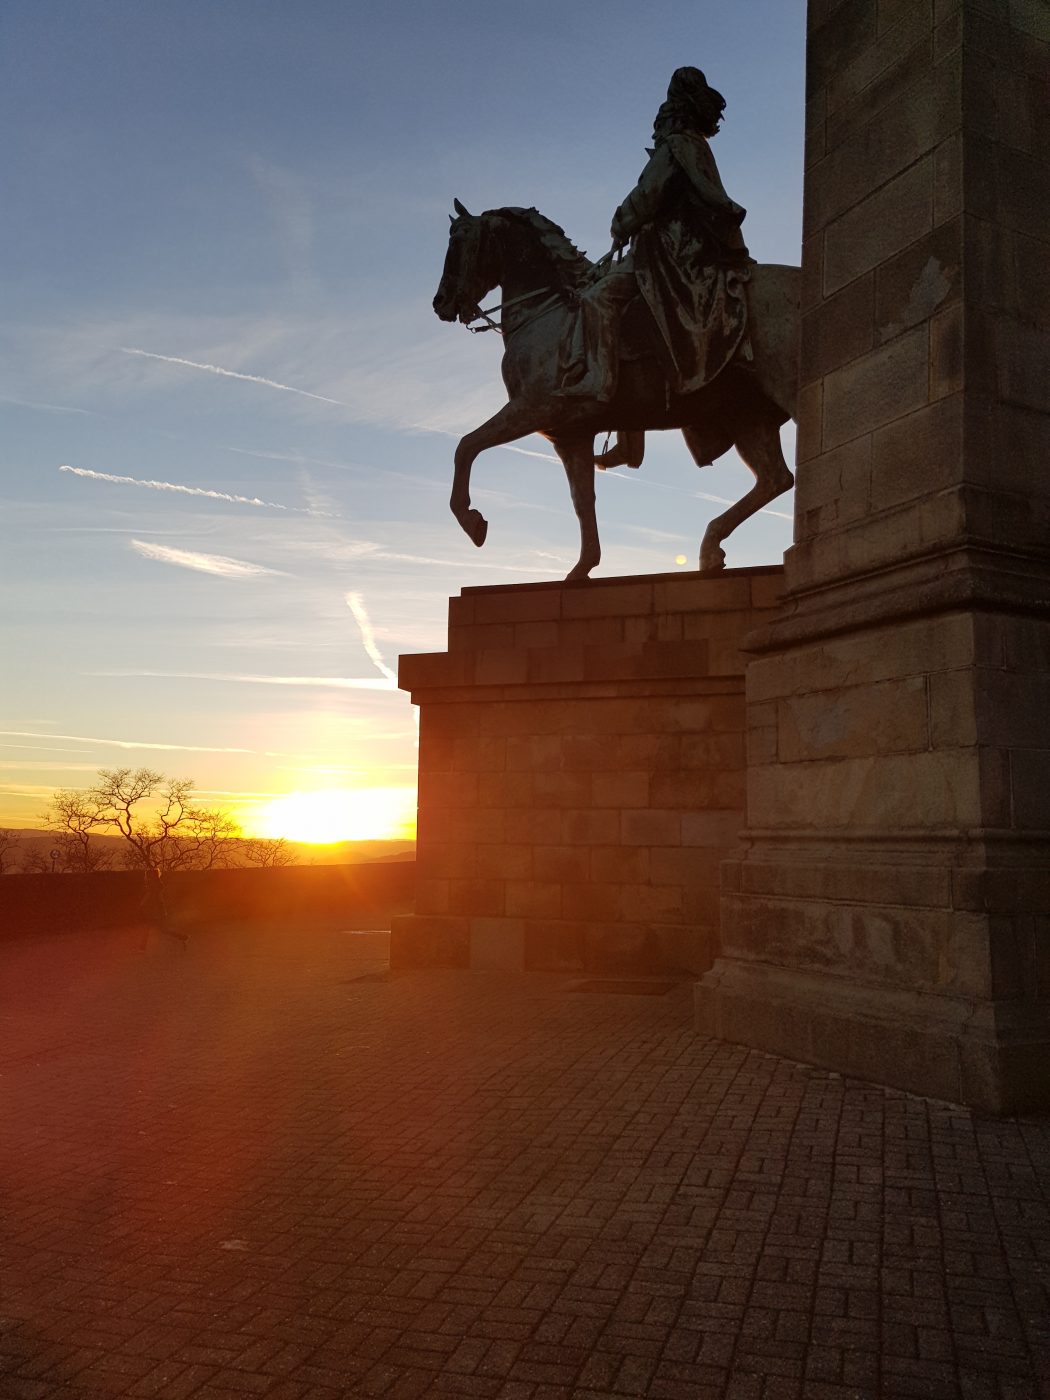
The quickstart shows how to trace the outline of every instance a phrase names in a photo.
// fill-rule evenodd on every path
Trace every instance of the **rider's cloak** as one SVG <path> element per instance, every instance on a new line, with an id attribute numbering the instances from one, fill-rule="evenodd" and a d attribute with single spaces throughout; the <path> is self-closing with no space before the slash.
<path id="1" fill-rule="evenodd" d="M 677 132 L 661 139 L 634 188 L 617 210 L 612 223 L 613 237 L 633 244 L 633 262 L 639 288 L 654 317 L 675 371 L 674 392 L 690 393 L 709 383 L 731 360 L 745 340 L 748 325 L 745 286 L 751 261 L 740 228 L 746 212 L 726 194 L 708 140 L 696 132 Z"/>

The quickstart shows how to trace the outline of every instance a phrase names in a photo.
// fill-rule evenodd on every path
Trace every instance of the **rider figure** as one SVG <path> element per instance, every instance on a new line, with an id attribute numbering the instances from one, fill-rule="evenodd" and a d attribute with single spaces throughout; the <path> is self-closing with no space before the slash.
<path id="1" fill-rule="evenodd" d="M 630 243 L 632 251 L 583 293 L 571 340 L 561 348 L 561 393 L 607 401 L 614 396 L 617 378 L 619 321 L 625 304 L 640 291 L 654 317 L 663 342 L 670 391 L 679 395 L 693 392 L 712 380 L 746 342 L 747 316 L 744 284 L 751 261 L 740 230 L 746 211 L 727 196 L 708 142 L 719 128 L 726 101 L 695 67 L 682 67 L 673 73 L 666 98 L 655 119 L 651 156 L 636 185 L 613 215 L 611 231 L 616 251 Z"/>

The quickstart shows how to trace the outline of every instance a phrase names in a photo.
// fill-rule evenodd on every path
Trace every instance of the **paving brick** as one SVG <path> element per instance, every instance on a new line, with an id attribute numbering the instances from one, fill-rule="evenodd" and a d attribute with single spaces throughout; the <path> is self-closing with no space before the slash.
<path id="1" fill-rule="evenodd" d="M 1050 1128 L 1044 1120 L 987 1123 L 967 1113 L 694 1036 L 687 984 L 660 998 L 571 992 L 579 976 L 423 971 L 358 982 L 386 968 L 385 936 L 219 930 L 199 933 L 185 949 L 106 956 L 106 934 L 19 944 L 17 982 L 11 946 L 0 948 L 0 1115 L 18 1127 L 0 1140 L 1 1241 L 5 1285 L 0 1330 L 2 1400 L 345 1400 L 349 1396 L 695 1400 L 848 1400 L 903 1396 L 1025 1400 L 1050 1383 L 1046 1272 L 1050 1254 Z"/>

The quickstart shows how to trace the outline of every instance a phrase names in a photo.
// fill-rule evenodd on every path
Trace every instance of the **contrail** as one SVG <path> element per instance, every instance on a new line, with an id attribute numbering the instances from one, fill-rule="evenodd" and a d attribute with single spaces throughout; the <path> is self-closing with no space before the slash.
<path id="1" fill-rule="evenodd" d="M 196 680 L 212 682 L 343 689 L 374 690 L 385 690 L 389 688 L 388 681 L 370 677 L 361 678 L 324 676 L 281 676 L 253 674 L 138 670 L 118 670 L 91 673 L 104 678 L 150 678 Z"/>
<path id="2" fill-rule="evenodd" d="M 396 685 L 397 679 L 396 673 L 387 666 L 377 646 L 373 628 L 361 594 L 354 592 L 346 594 L 346 601 L 358 625 L 366 653 L 383 676 Z"/>
<path id="3" fill-rule="evenodd" d="M 278 574 L 282 571 L 225 556 L 180 550 L 174 548 L 133 539 L 129 542 L 132 548 L 145 558 L 227 578 L 243 578 Z"/>
<path id="4" fill-rule="evenodd" d="M 60 472 L 69 473 L 83 478 L 117 484 L 126 484 L 164 492 L 169 492 L 207 498 L 226 502 L 287 511 L 289 507 L 281 504 L 235 494 L 229 494 L 209 489 L 149 479 L 142 479 L 91 470 L 64 464 L 58 468 Z"/>
<path id="5" fill-rule="evenodd" d="M 208 363 L 196 362 L 185 358 L 168 356 L 130 347 L 119 347 L 122 353 L 143 357 L 205 371 L 221 376 L 258 384 L 337 406 L 349 406 L 341 401 L 297 388 L 268 378 L 234 371 Z"/>
<path id="6" fill-rule="evenodd" d="M 0 735 L 15 737 L 53 738 L 81 743 L 115 747 L 122 749 L 144 749 L 201 753 L 256 754 L 264 752 L 264 756 L 297 756 L 265 752 L 249 748 L 235 747 L 208 747 L 144 741 L 132 741 L 109 738 L 63 734 L 50 735 L 35 731 L 0 730 Z"/>

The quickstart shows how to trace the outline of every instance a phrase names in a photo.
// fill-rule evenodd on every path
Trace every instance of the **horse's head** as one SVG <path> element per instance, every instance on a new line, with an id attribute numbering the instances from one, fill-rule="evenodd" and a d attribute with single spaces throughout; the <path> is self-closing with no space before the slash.
<path id="1" fill-rule="evenodd" d="M 499 283 L 499 276 L 485 222 L 485 216 L 471 215 L 457 198 L 453 203 L 457 214 L 451 217 L 449 243 L 440 283 L 433 301 L 434 312 L 444 321 L 466 323 L 478 317 L 481 299 Z"/>

